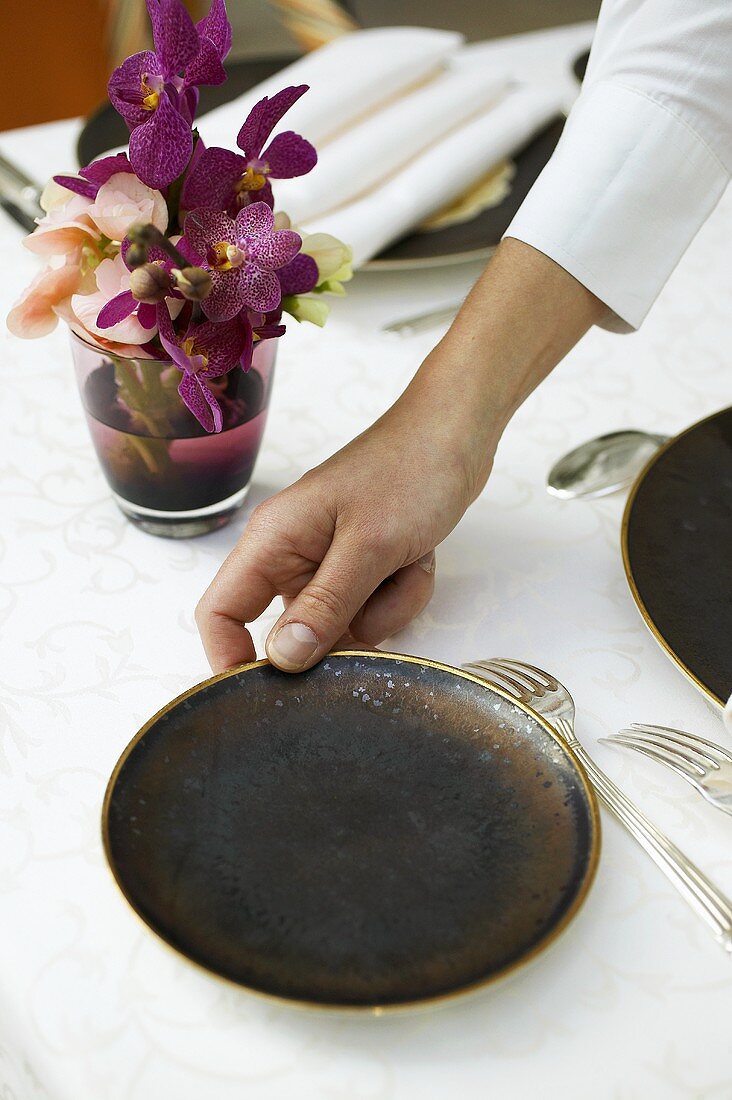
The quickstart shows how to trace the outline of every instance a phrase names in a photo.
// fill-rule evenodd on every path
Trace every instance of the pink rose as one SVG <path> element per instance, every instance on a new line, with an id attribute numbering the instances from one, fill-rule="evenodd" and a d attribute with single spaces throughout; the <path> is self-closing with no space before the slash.
<path id="1" fill-rule="evenodd" d="M 89 207 L 88 214 L 102 234 L 114 241 L 121 241 L 134 223 L 151 223 L 163 233 L 167 227 L 168 219 L 167 205 L 161 193 L 147 186 L 131 173 L 117 173 L 101 186 L 95 198 Z"/>

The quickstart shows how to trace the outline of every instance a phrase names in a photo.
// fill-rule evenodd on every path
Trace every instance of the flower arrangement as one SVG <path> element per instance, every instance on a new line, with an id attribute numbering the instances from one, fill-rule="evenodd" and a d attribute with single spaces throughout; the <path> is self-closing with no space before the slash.
<path id="1" fill-rule="evenodd" d="M 224 0 L 212 0 L 207 16 L 195 24 L 180 0 L 146 0 L 152 27 L 153 49 L 132 55 L 113 72 L 108 85 L 109 99 L 130 128 L 129 151 L 104 157 L 82 168 L 78 175 L 56 175 L 44 191 L 41 204 L 45 214 L 24 244 L 49 261 L 8 316 L 8 328 L 23 338 L 40 337 L 52 331 L 61 317 L 80 338 L 105 351 L 119 367 L 118 383 L 143 417 L 147 378 L 137 367 L 149 359 L 174 364 L 163 384 L 175 384 L 183 402 L 207 432 L 221 432 L 224 420 L 215 382 L 236 368 L 249 371 L 255 344 L 284 334 L 283 314 L 323 325 L 328 311 L 323 294 L 344 294 L 342 283 L 351 277 L 350 249 L 325 233 L 301 237 L 284 213 L 274 213 L 273 180 L 302 176 L 314 167 L 318 154 L 306 139 L 291 131 L 272 133 L 292 105 L 307 91 L 307 86 L 289 87 L 257 103 L 238 131 L 237 151 L 205 147 L 194 126 L 200 85 L 220 85 L 227 77 L 222 63 L 231 46 L 231 31 Z M 134 358 L 137 368 L 125 374 L 124 361 Z"/>

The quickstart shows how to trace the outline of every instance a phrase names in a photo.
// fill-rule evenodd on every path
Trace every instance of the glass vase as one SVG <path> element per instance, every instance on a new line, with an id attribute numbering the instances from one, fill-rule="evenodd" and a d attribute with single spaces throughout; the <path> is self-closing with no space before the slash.
<path id="1" fill-rule="evenodd" d="M 207 533 L 226 524 L 241 506 L 247 494 L 266 423 L 276 356 L 276 339 L 261 341 L 255 347 L 251 369 L 246 374 L 238 367 L 219 379 L 208 381 L 223 410 L 223 431 L 209 435 L 182 402 L 177 390 L 182 374 L 170 361 L 121 357 L 93 346 L 72 333 L 71 340 L 77 382 L 91 437 L 100 463 L 119 509 L 140 529 L 158 536 L 181 538 Z"/>

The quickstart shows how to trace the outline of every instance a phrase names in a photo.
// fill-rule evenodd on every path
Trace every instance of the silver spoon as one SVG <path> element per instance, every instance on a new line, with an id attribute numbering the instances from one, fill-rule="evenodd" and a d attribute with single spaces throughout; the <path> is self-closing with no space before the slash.
<path id="1" fill-rule="evenodd" d="M 584 443 L 563 456 L 552 467 L 547 478 L 547 492 L 562 499 L 586 499 L 603 496 L 630 486 L 639 472 L 661 445 L 668 441 L 667 436 L 636 430 L 623 430 L 600 436 Z"/>

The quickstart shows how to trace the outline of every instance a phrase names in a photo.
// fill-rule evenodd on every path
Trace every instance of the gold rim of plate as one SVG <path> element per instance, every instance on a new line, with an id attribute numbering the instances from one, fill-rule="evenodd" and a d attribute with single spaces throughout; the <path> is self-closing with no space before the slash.
<path id="1" fill-rule="evenodd" d="M 540 725 L 559 746 L 572 763 L 586 795 L 592 825 L 587 864 L 580 886 L 572 902 L 558 923 L 536 944 L 520 958 L 483 979 L 441 994 L 393 1004 L 366 1004 L 360 1005 L 318 1002 L 286 997 L 264 991 L 218 973 L 170 942 L 137 908 L 124 889 L 111 855 L 109 832 L 109 816 L 111 800 L 118 777 L 129 757 L 145 734 L 166 714 L 187 699 L 221 680 L 270 664 L 267 659 L 246 663 L 210 677 L 183 692 L 164 706 L 145 723 L 123 750 L 112 772 L 105 791 L 102 809 L 102 837 L 106 864 L 118 889 L 128 905 L 145 927 L 178 958 L 183 958 L 215 980 L 279 1005 L 328 1013 L 369 1014 L 376 1016 L 430 1008 L 444 1002 L 474 994 L 511 976 L 552 946 L 571 923 L 584 903 L 595 878 L 601 849 L 601 826 L 597 798 L 584 768 L 571 748 L 564 742 L 543 717 L 505 691 L 478 676 L 451 665 L 407 654 L 371 650 L 343 649 L 334 651 L 328 656 L 351 656 L 364 658 L 397 660 L 437 669 L 489 688 L 495 693 L 516 706 Z"/>
<path id="2" fill-rule="evenodd" d="M 647 628 L 662 650 L 685 676 L 717 710 L 723 711 L 725 703 L 706 685 L 695 674 L 680 658 L 658 628 L 648 610 L 639 591 L 631 565 L 628 536 L 631 514 L 636 497 L 643 482 L 654 465 L 675 443 L 705 423 L 716 418 L 725 409 L 721 409 L 701 419 L 667 440 L 651 457 L 641 470 L 632 486 L 624 509 L 621 526 L 621 549 L 625 576 L 636 606 Z"/>

